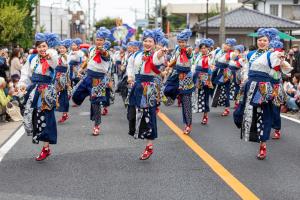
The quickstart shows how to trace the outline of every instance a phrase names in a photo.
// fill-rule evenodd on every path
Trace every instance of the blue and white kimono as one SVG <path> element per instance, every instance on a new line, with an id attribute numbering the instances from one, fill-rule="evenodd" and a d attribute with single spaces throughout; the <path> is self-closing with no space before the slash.
<path id="1" fill-rule="evenodd" d="M 24 126 L 27 134 L 33 134 L 33 143 L 39 143 L 39 141 L 49 142 L 51 144 L 57 144 L 57 129 L 54 111 L 55 109 L 56 98 L 56 94 L 55 87 L 53 83 L 53 78 L 55 73 L 55 69 L 58 64 L 58 57 L 57 52 L 53 49 L 48 49 L 46 53 L 52 57 L 49 60 L 43 59 L 38 55 L 30 55 L 26 63 L 22 68 L 21 73 L 21 78 L 19 82 L 19 87 L 27 87 L 27 92 L 24 98 L 25 111 L 24 112 Z"/>
<path id="2" fill-rule="evenodd" d="M 233 55 L 235 56 L 232 56 L 231 54 L 230 58 L 231 56 L 229 63 L 229 68 L 231 76 L 230 79 L 231 83 L 230 88 L 230 99 L 232 100 L 236 100 L 238 94 L 240 89 L 241 80 L 242 73 L 241 75 L 242 68 L 245 64 L 245 59 L 241 57 Z M 234 54 L 233 52 L 232 54 Z"/>
<path id="3" fill-rule="evenodd" d="M 171 74 L 168 78 L 165 84 L 164 95 L 167 97 L 171 98 L 173 101 L 178 96 L 176 95 L 180 95 L 182 103 L 182 110 L 183 120 L 184 124 L 188 125 L 188 126 L 192 124 L 192 94 L 195 88 L 193 80 L 193 74 L 191 70 L 192 64 L 193 54 L 189 55 L 185 52 L 188 59 L 188 61 L 183 63 L 181 60 L 181 48 L 177 47 L 171 60 L 175 60 L 177 62 L 176 63 Z"/>
<path id="4" fill-rule="evenodd" d="M 157 52 L 152 52 L 147 56 L 152 58 L 152 63 L 150 61 L 151 69 L 146 68 L 147 61 L 143 59 L 145 52 L 139 51 L 130 57 L 128 62 L 127 71 L 128 77 L 134 79 L 134 83 L 130 91 L 129 98 L 128 112 L 129 128 L 129 134 L 136 138 L 153 140 L 158 137 L 157 130 L 156 116 L 157 98 L 157 91 L 156 84 L 154 80 L 159 73 L 158 67 L 165 62 L 164 57 L 158 59 Z"/>
<path id="5" fill-rule="evenodd" d="M 68 59 L 68 55 L 66 54 L 64 55 L 59 55 L 58 61 L 58 65 L 55 70 L 55 77 L 54 75 L 55 82 L 54 82 L 57 94 L 56 105 L 56 110 L 60 112 L 68 112 L 69 110 L 69 97 L 71 90 L 71 82 L 69 74 L 70 68 L 69 69 Z"/>
<path id="6" fill-rule="evenodd" d="M 230 97 L 230 82 L 231 72 L 229 69 L 229 63 L 230 59 L 231 51 L 225 52 L 221 49 L 216 49 L 214 53 L 212 54 L 213 58 L 213 63 L 215 66 L 215 68 L 212 75 L 212 80 L 214 85 L 216 85 L 215 88 L 212 100 L 212 107 L 222 106 L 229 107 L 230 105 L 230 101 L 229 103 Z"/>
<path id="7" fill-rule="evenodd" d="M 70 51 L 68 58 L 68 61 L 70 69 L 70 78 L 72 81 L 74 87 L 79 81 L 78 72 L 82 63 L 83 62 L 84 54 L 81 50 L 77 50 L 79 51 Z"/>
<path id="8" fill-rule="evenodd" d="M 246 141 L 264 142 L 269 139 L 270 133 L 272 126 L 272 113 L 273 103 L 275 99 L 273 94 L 272 77 L 279 69 L 280 64 L 280 60 L 277 54 L 273 52 L 260 50 L 248 52 L 247 58 L 249 65 L 248 80 L 246 80 L 245 84 L 241 90 L 241 96 L 239 105 L 237 109 L 234 113 L 234 120 L 237 127 L 241 128 L 241 137 Z"/>
<path id="9" fill-rule="evenodd" d="M 111 62 L 109 54 L 106 50 L 102 49 L 105 53 L 99 54 L 98 50 L 93 46 L 90 50 L 89 60 L 88 60 L 86 76 L 78 83 L 74 90 L 72 98 L 73 102 L 78 105 L 81 105 L 84 100 L 87 96 L 90 96 L 91 110 L 90 119 L 95 122 L 95 126 L 100 125 L 101 121 L 101 106 L 108 104 L 107 100 L 108 93 L 107 95 L 107 90 L 109 83 L 109 77 L 107 76 L 109 72 Z"/>
<path id="10" fill-rule="evenodd" d="M 209 100 L 210 90 L 213 87 L 211 78 L 212 74 L 211 65 L 211 60 L 209 56 L 207 56 L 199 55 L 196 59 L 192 70 L 193 74 L 193 80 L 196 88 L 194 101 L 193 102 L 193 113 L 197 113 L 204 112 L 206 113 L 210 111 L 209 104 Z M 202 65 L 204 64 L 205 66 Z"/>

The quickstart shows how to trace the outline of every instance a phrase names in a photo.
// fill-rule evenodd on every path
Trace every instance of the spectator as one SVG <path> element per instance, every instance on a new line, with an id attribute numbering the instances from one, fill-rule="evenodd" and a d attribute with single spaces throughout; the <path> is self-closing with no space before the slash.
<path id="1" fill-rule="evenodd" d="M 6 82 L 4 78 L 2 77 L 0 77 L 0 116 L 1 116 L 0 120 L 2 120 L 2 121 L 7 119 L 6 111 L 6 107 L 7 105 L 12 99 L 13 90 L 9 90 L 8 95 L 5 93 L 6 86 Z"/>
<path id="2" fill-rule="evenodd" d="M 295 59 L 292 66 L 294 68 L 292 72 L 292 76 L 296 73 L 300 73 L 300 58 L 299 45 L 296 44 L 292 46 L 292 49 L 294 53 L 294 57 Z"/>
<path id="3" fill-rule="evenodd" d="M 6 52 L 4 50 L 0 50 L 0 77 L 2 77 L 6 80 L 4 81 L 7 81 L 7 76 L 6 71 L 10 69 L 9 68 L 7 64 L 6 56 Z"/>
<path id="4" fill-rule="evenodd" d="M 13 49 L 9 62 L 10 68 L 10 73 L 11 79 L 20 79 L 20 75 L 22 66 L 20 62 L 20 49 L 18 48 L 14 48 L 16 49 Z"/>
<path id="5" fill-rule="evenodd" d="M 288 97 L 287 102 L 286 104 L 289 111 L 295 112 L 299 111 L 300 97 L 300 73 L 296 73 L 293 78 L 292 80 L 293 84 L 288 83 L 285 85 L 285 89 L 287 92 Z"/>

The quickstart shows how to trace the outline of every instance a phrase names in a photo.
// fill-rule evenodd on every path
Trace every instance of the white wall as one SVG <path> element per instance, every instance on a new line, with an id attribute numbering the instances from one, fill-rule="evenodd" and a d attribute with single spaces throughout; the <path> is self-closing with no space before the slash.
<path id="1" fill-rule="evenodd" d="M 57 33 L 60 37 L 61 33 L 61 21 L 62 23 L 62 29 L 63 39 L 70 37 L 70 30 L 69 32 L 70 27 L 68 17 L 68 11 L 67 11 L 62 8 L 53 7 L 52 10 L 52 31 L 53 33 Z M 40 12 L 40 25 L 45 27 L 46 31 L 47 32 L 51 32 L 51 17 L 50 7 L 42 6 L 41 5 Z"/>

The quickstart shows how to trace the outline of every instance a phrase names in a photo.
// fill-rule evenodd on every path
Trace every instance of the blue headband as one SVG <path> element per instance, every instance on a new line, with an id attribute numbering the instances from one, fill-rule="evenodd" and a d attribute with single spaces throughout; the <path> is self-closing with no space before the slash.
<path id="1" fill-rule="evenodd" d="M 61 47 L 62 46 L 66 46 L 64 47 L 69 48 L 72 44 L 72 40 L 70 39 L 66 39 L 60 42 Z"/>
<path id="2" fill-rule="evenodd" d="M 143 40 L 145 40 L 147 38 L 152 38 L 156 43 L 156 37 L 154 36 L 156 36 L 154 32 L 153 31 L 148 29 L 149 30 L 145 30 L 143 33 Z"/>
<path id="3" fill-rule="evenodd" d="M 162 45 L 164 47 L 168 47 L 169 40 L 165 38 L 163 38 L 157 42 L 159 43 L 158 44 Z"/>
<path id="4" fill-rule="evenodd" d="M 236 50 L 239 50 L 241 53 L 244 52 L 244 48 L 245 49 L 243 45 L 238 45 L 234 46 L 235 51 Z"/>
<path id="5" fill-rule="evenodd" d="M 208 38 L 204 38 L 200 40 L 200 45 L 205 45 L 205 46 L 210 48 L 211 47 L 214 45 L 214 41 L 212 39 Z"/>
<path id="6" fill-rule="evenodd" d="M 153 30 L 155 37 L 155 41 L 158 42 L 164 38 L 164 33 L 163 33 L 161 28 L 157 28 L 159 29 L 155 29 Z"/>
<path id="7" fill-rule="evenodd" d="M 235 46 L 237 42 L 235 38 L 227 38 L 225 42 L 225 44 L 226 44 L 232 47 Z"/>
<path id="8" fill-rule="evenodd" d="M 189 39 L 192 35 L 192 31 L 190 29 L 186 29 L 181 32 L 182 33 L 177 34 L 177 40 L 186 41 L 190 40 Z"/>
<path id="9" fill-rule="evenodd" d="M 80 38 L 76 38 L 72 40 L 72 45 L 73 43 L 76 44 L 77 46 L 81 46 L 79 45 L 82 44 L 82 40 Z"/>
<path id="10" fill-rule="evenodd" d="M 96 36 L 96 38 L 101 38 L 106 39 L 110 37 L 111 33 L 111 31 L 104 27 L 100 27 L 97 31 Z"/>
<path id="11" fill-rule="evenodd" d="M 35 36 L 35 41 L 38 42 L 46 42 L 46 35 L 43 33 L 36 33 Z"/>
<path id="12" fill-rule="evenodd" d="M 275 40 L 273 39 L 278 39 L 278 35 L 279 31 L 275 28 L 261 28 L 259 29 L 258 29 L 257 33 L 259 38 L 260 37 L 266 37 L 270 40 L 269 41 Z"/>

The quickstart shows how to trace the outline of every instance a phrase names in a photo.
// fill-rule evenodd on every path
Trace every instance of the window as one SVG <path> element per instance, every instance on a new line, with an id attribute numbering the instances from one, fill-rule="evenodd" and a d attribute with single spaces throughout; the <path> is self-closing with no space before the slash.
<path id="1" fill-rule="evenodd" d="M 282 5 L 282 17 L 287 19 L 294 20 L 300 20 L 300 5 Z"/>
<path id="2" fill-rule="evenodd" d="M 278 7 L 280 6 L 273 4 L 271 4 L 270 7 L 270 14 L 276 16 L 278 16 Z"/>

